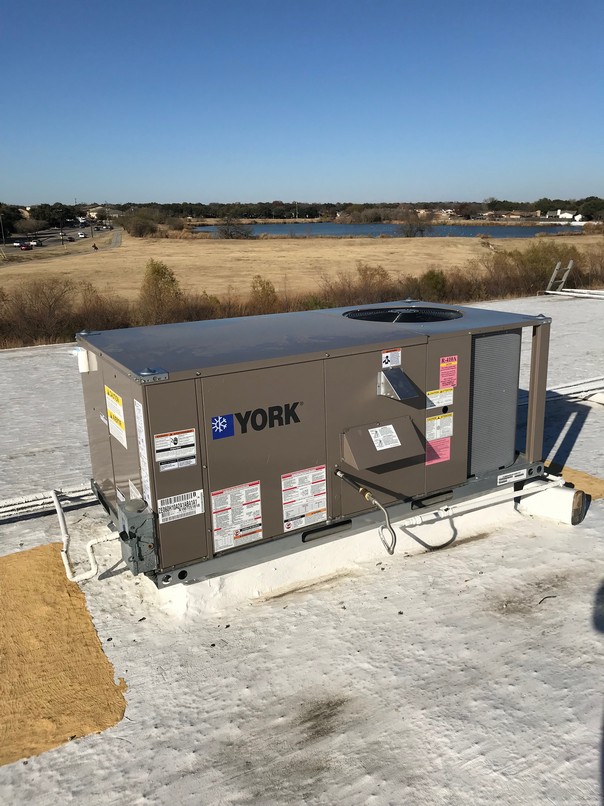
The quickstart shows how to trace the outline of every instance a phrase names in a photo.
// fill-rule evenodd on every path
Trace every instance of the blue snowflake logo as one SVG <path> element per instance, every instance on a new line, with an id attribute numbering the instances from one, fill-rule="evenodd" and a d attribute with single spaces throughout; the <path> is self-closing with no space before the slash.
<path id="1" fill-rule="evenodd" d="M 214 440 L 234 436 L 234 414 L 227 414 L 225 415 L 220 415 L 212 417 L 211 420 L 212 436 Z"/>

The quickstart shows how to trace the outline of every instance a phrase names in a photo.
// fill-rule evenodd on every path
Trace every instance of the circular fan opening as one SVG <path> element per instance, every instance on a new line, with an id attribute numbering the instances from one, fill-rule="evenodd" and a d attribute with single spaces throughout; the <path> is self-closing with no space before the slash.
<path id="1" fill-rule="evenodd" d="M 454 320 L 462 317 L 462 313 L 451 309 L 432 307 L 412 307 L 372 308 L 345 312 L 343 315 L 351 319 L 374 322 L 403 323 L 428 323 Z"/>

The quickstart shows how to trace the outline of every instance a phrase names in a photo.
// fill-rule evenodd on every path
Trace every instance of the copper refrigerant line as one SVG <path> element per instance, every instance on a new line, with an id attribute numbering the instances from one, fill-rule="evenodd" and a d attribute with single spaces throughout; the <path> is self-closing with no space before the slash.
<path id="1" fill-rule="evenodd" d="M 516 502 L 522 499 L 538 495 L 546 491 L 557 488 L 570 495 L 581 492 L 570 488 L 566 488 L 564 478 L 555 476 L 549 476 L 533 480 L 520 491 L 510 487 L 490 491 L 476 497 L 418 515 L 409 517 L 397 523 L 397 527 L 403 530 L 420 526 L 426 523 L 447 519 L 478 509 L 510 501 Z M 380 538 L 388 553 L 393 555 L 396 545 L 396 534 L 392 526 L 388 512 L 381 503 L 377 501 L 367 489 L 359 485 L 338 468 L 334 474 L 347 483 L 371 504 L 379 509 L 384 514 L 385 522 L 379 528 Z M 421 541 L 417 541 L 425 548 L 429 550 L 435 550 L 449 545 L 449 540 L 442 546 L 432 546 Z M 390 536 L 390 542 L 386 537 L 386 531 Z M 410 535 L 416 540 L 416 536 Z"/>
<path id="2" fill-rule="evenodd" d="M 381 541 L 389 555 L 393 555 L 396 547 L 396 534 L 391 524 L 389 514 L 382 504 L 376 500 L 370 491 L 363 487 L 358 485 L 339 470 L 334 471 L 336 475 L 351 486 L 368 502 L 380 510 L 383 514 L 385 521 L 379 528 L 379 533 Z"/>

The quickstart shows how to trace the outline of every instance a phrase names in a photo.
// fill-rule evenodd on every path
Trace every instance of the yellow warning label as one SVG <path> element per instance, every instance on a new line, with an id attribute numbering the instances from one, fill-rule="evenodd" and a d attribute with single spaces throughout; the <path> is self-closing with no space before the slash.
<path id="1" fill-rule="evenodd" d="M 105 393 L 107 397 L 112 399 L 120 408 L 123 404 L 122 398 L 116 393 L 107 386 L 105 384 Z"/>
<path id="2" fill-rule="evenodd" d="M 426 394 L 428 402 L 427 408 L 430 408 L 444 406 L 448 406 L 453 404 L 454 391 L 452 387 L 429 391 Z"/>
<path id="3" fill-rule="evenodd" d="M 453 414 L 451 413 L 433 416 L 426 419 L 426 440 L 429 442 L 447 437 L 451 437 L 453 434 Z"/>
<path id="4" fill-rule="evenodd" d="M 127 449 L 127 443 L 125 421 L 122 397 L 105 385 L 105 394 L 108 419 L 109 432 L 113 436 Z"/>
<path id="5" fill-rule="evenodd" d="M 113 412 L 108 410 L 108 415 L 109 419 L 113 421 L 121 430 L 125 431 L 125 425 L 123 421 Z"/>

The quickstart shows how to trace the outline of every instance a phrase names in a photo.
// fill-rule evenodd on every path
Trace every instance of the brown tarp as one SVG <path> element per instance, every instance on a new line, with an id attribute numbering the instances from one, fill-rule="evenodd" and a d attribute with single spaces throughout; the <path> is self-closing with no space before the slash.
<path id="1" fill-rule="evenodd" d="M 67 579 L 61 557 L 61 544 L 54 543 L 0 558 L 0 764 L 5 764 L 46 751 L 73 739 L 104 730 L 123 719 L 126 703 L 123 695 L 125 682 L 114 683 L 114 669 L 104 653 L 86 605 L 85 597 L 79 586 Z"/>
<path id="2" fill-rule="evenodd" d="M 546 462 L 546 468 L 550 473 L 562 476 L 566 482 L 572 484 L 575 488 L 583 491 L 590 495 L 593 500 L 599 499 L 604 497 L 604 480 L 579 470 L 575 470 L 567 466 L 556 465 Z"/>

